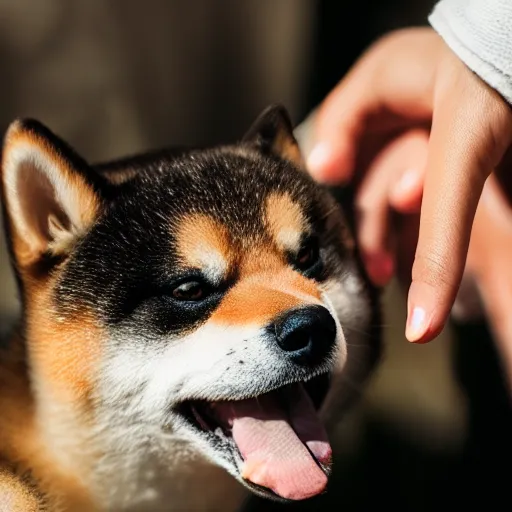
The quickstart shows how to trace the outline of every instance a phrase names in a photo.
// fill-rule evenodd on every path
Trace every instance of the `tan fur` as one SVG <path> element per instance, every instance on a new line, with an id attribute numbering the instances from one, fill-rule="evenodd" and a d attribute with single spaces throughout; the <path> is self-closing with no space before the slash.
<path id="1" fill-rule="evenodd" d="M 38 372 L 47 382 L 51 382 L 55 392 L 62 396 L 70 399 L 88 401 L 94 382 L 93 368 L 97 368 L 100 357 L 101 343 L 101 333 L 92 317 L 86 313 L 78 313 L 70 318 L 50 317 L 43 301 L 33 304 L 33 308 L 30 325 L 30 339 L 34 340 L 31 347 L 32 364 L 38 368 Z"/>
<path id="2" fill-rule="evenodd" d="M 29 386 L 24 352 L 22 348 L 21 340 L 13 339 L 8 353 L 1 352 L 2 357 L 0 367 L 0 409 L 2 413 L 0 417 L 0 459 L 23 461 L 28 463 L 37 447 L 37 435 L 34 423 L 35 418 L 34 407 Z M 29 502 L 35 499 L 28 489 L 14 473 L 11 468 L 4 465 L 0 471 L 0 500 L 5 493 L 5 504 L 9 500 L 13 503 L 22 503 L 27 501 L 31 495 Z"/>
<path id="3" fill-rule="evenodd" d="M 297 250 L 300 242 L 300 236 L 310 230 L 300 206 L 293 201 L 289 194 L 285 193 L 272 193 L 266 200 L 264 221 L 271 235 L 281 250 Z"/>
<path id="4" fill-rule="evenodd" d="M 317 284 L 294 271 L 287 265 L 283 257 L 268 248 L 256 248 L 245 255 L 240 263 L 240 280 L 228 293 L 212 316 L 212 321 L 220 324 L 241 325 L 263 325 L 283 312 L 291 308 L 308 303 L 314 303 L 319 300 L 320 296 Z"/>
<path id="5" fill-rule="evenodd" d="M 209 262 L 213 257 L 222 259 L 220 263 L 224 263 L 227 267 L 229 262 L 233 260 L 233 254 L 229 239 L 229 234 L 227 228 L 210 217 L 202 214 L 195 214 L 186 217 L 180 220 L 176 237 L 178 254 L 184 265 L 197 268 L 202 268 L 208 266 Z"/>
<path id="6" fill-rule="evenodd" d="M 305 164 L 300 150 L 296 140 L 289 135 L 286 130 L 280 130 L 277 134 L 272 147 L 273 152 L 282 158 L 287 160 L 301 169 L 305 169 Z"/>
<path id="7" fill-rule="evenodd" d="M 132 179 L 137 175 L 137 171 L 134 169 L 128 168 L 124 169 L 104 170 L 100 173 L 107 181 L 115 185 L 118 185 L 126 182 Z"/>
<path id="8" fill-rule="evenodd" d="M 40 498 L 34 490 L 21 478 L 16 476 L 9 467 L 0 465 L 0 512 L 40 512 L 44 510 Z"/>
<path id="9" fill-rule="evenodd" d="M 264 220 L 271 238 L 277 246 L 259 244 L 249 250 L 234 251 L 227 228 L 210 217 L 200 214 L 195 214 L 180 220 L 177 237 L 178 252 L 186 266 L 204 268 L 212 259 L 216 260 L 220 258 L 226 270 L 235 266 L 239 271 L 240 279 L 236 286 L 228 293 L 212 316 L 214 322 L 233 325 L 250 324 L 263 324 L 282 312 L 306 302 L 313 302 L 319 299 L 318 288 L 314 282 L 291 270 L 283 255 L 285 249 L 297 249 L 301 234 L 307 230 L 304 216 L 299 206 L 294 203 L 288 194 L 272 194 L 267 200 Z"/>

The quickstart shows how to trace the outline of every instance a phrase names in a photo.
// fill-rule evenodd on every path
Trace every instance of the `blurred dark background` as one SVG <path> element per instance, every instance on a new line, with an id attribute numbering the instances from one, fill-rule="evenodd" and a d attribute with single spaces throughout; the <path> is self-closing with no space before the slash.
<path id="1" fill-rule="evenodd" d="M 92 162 L 161 146 L 184 144 L 212 144 L 239 139 L 258 112 L 271 102 L 282 102 L 298 124 L 324 97 L 368 45 L 390 29 L 425 24 L 434 0 L 144 0 L 105 1 L 101 0 L 0 0 L 0 127 L 3 132 L 13 118 L 24 115 L 40 119 Z M 338 454 L 330 493 L 308 503 L 285 507 L 255 500 L 248 504 L 249 510 L 333 510 L 362 511 L 384 506 L 397 511 L 431 511 L 482 503 L 492 510 L 509 509 L 507 480 L 512 460 L 511 440 L 512 426 L 511 411 L 491 339 L 485 325 L 450 326 L 438 340 L 425 347 L 409 346 L 403 338 L 405 307 L 402 295 L 393 284 L 385 294 L 386 357 L 361 402 L 347 417 L 332 440 Z M 4 244 L 0 248 L 0 328 L 4 330 L 18 309 Z"/>

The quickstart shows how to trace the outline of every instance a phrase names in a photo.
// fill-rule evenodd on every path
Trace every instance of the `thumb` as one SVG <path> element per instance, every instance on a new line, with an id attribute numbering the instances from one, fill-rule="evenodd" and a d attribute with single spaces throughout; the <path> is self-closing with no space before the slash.
<path id="1" fill-rule="evenodd" d="M 421 215 L 419 238 L 412 273 L 412 283 L 409 291 L 406 336 L 410 342 L 427 342 L 436 336 L 443 328 L 456 296 L 464 268 L 474 216 L 484 184 L 491 171 L 501 160 L 511 140 L 512 126 L 512 115 L 509 107 L 500 96 L 464 67 L 464 88 L 462 92 L 455 87 L 446 88 L 448 94 L 435 105 L 428 154 Z"/>

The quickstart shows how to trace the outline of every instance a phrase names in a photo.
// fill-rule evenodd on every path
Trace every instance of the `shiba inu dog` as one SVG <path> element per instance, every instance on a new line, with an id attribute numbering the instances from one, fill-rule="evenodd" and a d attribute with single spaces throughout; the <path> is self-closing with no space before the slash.
<path id="1" fill-rule="evenodd" d="M 310 179 L 304 168 L 289 118 L 284 108 L 275 105 L 263 112 L 240 143 L 215 148 L 166 150 L 99 165 L 89 165 L 43 125 L 31 120 L 13 122 L 6 135 L 2 158 L 2 202 L 12 260 L 19 286 L 22 314 L 19 326 L 0 352 L 0 510 L 34 510 L 236 510 L 247 489 L 270 499 L 302 500 L 325 492 L 330 469 L 331 449 L 324 424 L 335 422 L 375 363 L 379 349 L 379 297 L 365 277 L 344 211 L 329 193 Z"/>

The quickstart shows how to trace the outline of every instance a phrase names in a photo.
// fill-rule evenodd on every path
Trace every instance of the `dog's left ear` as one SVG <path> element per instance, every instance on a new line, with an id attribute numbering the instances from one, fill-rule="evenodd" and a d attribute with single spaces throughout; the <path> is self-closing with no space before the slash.
<path id="1" fill-rule="evenodd" d="M 293 127 L 288 113 L 284 107 L 280 105 L 271 105 L 263 111 L 250 128 L 244 137 L 242 142 L 250 144 L 254 146 L 260 151 L 266 154 L 271 154 L 286 160 L 290 162 L 301 169 L 305 169 L 305 165 L 297 142 L 293 134 Z"/>

